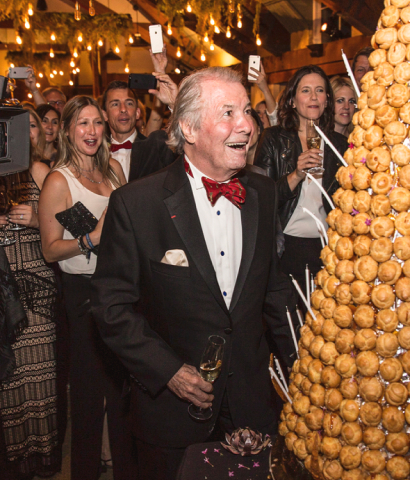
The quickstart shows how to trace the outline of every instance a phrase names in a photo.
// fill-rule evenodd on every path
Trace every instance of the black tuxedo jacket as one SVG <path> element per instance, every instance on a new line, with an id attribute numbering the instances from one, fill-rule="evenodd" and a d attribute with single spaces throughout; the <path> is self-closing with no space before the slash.
<path id="1" fill-rule="evenodd" d="M 278 348 L 287 364 L 292 364 L 289 357 L 294 350 L 286 317 L 286 304 L 291 309 L 296 303 L 289 279 L 279 271 L 275 237 L 276 223 L 276 187 L 271 179 L 244 170 L 239 176 L 246 189 L 246 201 L 241 211 L 243 238 L 242 258 L 230 308 L 225 305 L 204 239 L 191 187 L 181 157 L 166 169 L 116 190 L 111 196 L 100 243 L 97 269 L 93 278 L 93 311 L 103 338 L 137 380 L 139 387 L 134 384 L 131 407 L 134 417 L 134 433 L 146 442 L 165 447 L 181 447 L 206 440 L 214 426 L 224 391 L 227 392 L 231 414 L 236 427 L 250 426 L 263 432 L 277 420 L 279 412 L 275 412 L 272 405 L 273 390 L 268 370 L 269 352 L 265 337 L 266 324 L 270 327 Z M 207 339 L 210 334 L 218 334 L 227 339 L 221 375 L 214 385 L 213 418 L 205 423 L 195 422 L 186 411 L 188 406 L 165 386 L 184 363 L 198 367 Z M 190 266 L 184 267 L 160 263 L 167 250 L 180 249 L 185 252 Z"/>

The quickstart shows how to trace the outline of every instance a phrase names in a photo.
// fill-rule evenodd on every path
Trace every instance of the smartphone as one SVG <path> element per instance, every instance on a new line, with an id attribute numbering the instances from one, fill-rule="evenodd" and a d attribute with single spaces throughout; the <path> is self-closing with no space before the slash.
<path id="1" fill-rule="evenodd" d="M 156 89 L 157 85 L 157 80 L 155 76 L 148 74 L 129 74 L 128 87 L 131 89 L 138 89 L 143 90 Z"/>
<path id="2" fill-rule="evenodd" d="M 29 72 L 27 71 L 27 67 L 17 67 L 11 68 L 10 66 L 9 71 L 9 78 L 22 79 L 28 78 Z"/>
<path id="3" fill-rule="evenodd" d="M 255 80 L 255 77 L 253 77 L 249 76 L 249 73 L 254 73 L 251 69 L 251 67 L 255 68 L 256 70 L 260 71 L 260 56 L 256 55 L 251 55 L 249 56 L 248 73 L 248 80 Z"/>
<path id="4" fill-rule="evenodd" d="M 161 25 L 150 25 L 149 28 L 149 32 L 151 45 L 151 49 L 152 53 L 158 53 L 162 52 L 163 48 L 163 44 L 162 27 Z"/>

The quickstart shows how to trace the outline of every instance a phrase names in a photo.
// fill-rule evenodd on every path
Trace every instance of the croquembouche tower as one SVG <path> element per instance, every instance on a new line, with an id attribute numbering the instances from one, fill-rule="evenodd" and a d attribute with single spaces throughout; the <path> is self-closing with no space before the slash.
<path id="1" fill-rule="evenodd" d="M 349 147 L 344 156 L 348 166 L 342 166 L 336 175 L 341 188 L 332 196 L 336 207 L 328 216 L 328 245 L 323 248 L 321 256 L 324 266 L 315 279 L 316 289 L 310 297 L 314 316 L 307 314 L 298 345 L 299 358 L 294 363 L 289 388 L 292 403 L 286 403 L 281 414 L 280 434 L 285 437 L 286 447 L 294 453 L 316 477 L 328 480 L 397 480 L 410 478 L 410 143 L 410 0 L 385 0 L 385 8 L 381 14 L 376 32 L 372 39 L 373 52 L 369 59 L 372 69 L 362 79 L 358 110 L 353 119 L 355 127 L 349 138 Z"/>

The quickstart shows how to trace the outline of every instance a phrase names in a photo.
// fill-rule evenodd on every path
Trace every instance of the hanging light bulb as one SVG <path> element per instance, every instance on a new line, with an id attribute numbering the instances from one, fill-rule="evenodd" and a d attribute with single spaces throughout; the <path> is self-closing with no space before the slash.
<path id="1" fill-rule="evenodd" d="M 74 83 L 71 79 L 69 82 L 70 87 L 71 86 L 75 85 L 74 84 Z"/>
<path id="2" fill-rule="evenodd" d="M 114 50 L 116 54 L 119 54 L 120 52 L 120 48 L 117 46 L 119 45 L 117 45 Z"/>
<path id="3" fill-rule="evenodd" d="M 80 68 L 78 67 L 75 69 L 78 74 L 80 72 Z"/>
<path id="4" fill-rule="evenodd" d="M 180 68 L 178 67 L 176 67 L 174 71 L 176 74 L 180 74 L 181 72 Z"/>
<path id="5" fill-rule="evenodd" d="M 61 69 L 59 72 L 60 77 L 61 76 L 65 75 L 64 74 L 64 73 Z"/>
<path id="6" fill-rule="evenodd" d="M 258 33 L 256 36 L 256 45 L 261 46 L 262 44 L 262 42 Z"/>
<path id="7" fill-rule="evenodd" d="M 32 94 L 30 93 L 27 94 L 28 98 L 32 99 L 30 98 L 32 98 Z"/>
<path id="8" fill-rule="evenodd" d="M 98 42 L 98 46 L 100 47 L 104 46 L 102 45 L 104 44 L 102 39 L 99 39 Z"/>
<path id="9" fill-rule="evenodd" d="M 171 25 L 172 24 L 168 23 L 168 27 L 167 32 L 168 35 L 172 35 L 172 30 Z"/>
<path id="10" fill-rule="evenodd" d="M 237 26 L 238 28 L 242 28 L 242 22 L 240 18 L 238 18 Z"/>
<path id="11" fill-rule="evenodd" d="M 14 68 L 15 66 L 12 62 L 10 65 L 10 68 Z"/>
<path id="12" fill-rule="evenodd" d="M 201 51 L 201 55 L 200 60 L 204 62 L 206 59 L 206 57 L 203 51 Z"/>
<path id="13" fill-rule="evenodd" d="M 129 73 L 130 69 L 129 70 L 129 66 L 127 63 L 124 69 L 125 73 Z"/>
<path id="14" fill-rule="evenodd" d="M 37 82 L 36 84 L 36 88 L 40 88 L 41 86 L 41 84 Z"/>
<path id="15" fill-rule="evenodd" d="M 77 48 L 74 48 L 73 55 L 74 58 L 78 58 L 78 53 Z"/>
<path id="16" fill-rule="evenodd" d="M 54 32 L 52 32 L 50 36 L 51 41 L 54 41 L 52 42 L 56 41 L 56 36 Z"/>
<path id="17" fill-rule="evenodd" d="M 72 58 L 70 63 L 70 67 L 73 68 L 75 67 L 75 63 L 73 58 Z"/>
<path id="18" fill-rule="evenodd" d="M 192 12 L 192 8 L 190 4 L 191 3 L 187 3 L 186 9 L 188 13 L 191 13 Z"/>
<path id="19" fill-rule="evenodd" d="M 78 1 L 76 1 L 75 6 L 74 17 L 77 21 L 81 20 L 81 13 L 80 6 Z"/>
<path id="20" fill-rule="evenodd" d="M 32 3 L 29 3 L 28 6 L 28 15 L 31 16 L 34 14 L 33 6 Z"/>
<path id="21" fill-rule="evenodd" d="M 18 45 L 22 45 L 23 42 L 22 39 L 21 35 L 17 32 L 16 33 L 16 42 Z"/>
<path id="22" fill-rule="evenodd" d="M 43 78 L 44 74 L 43 76 L 43 73 L 40 72 L 39 75 L 40 78 Z"/>
<path id="23" fill-rule="evenodd" d="M 210 50 L 213 51 L 214 51 L 215 47 L 213 40 L 211 40 L 210 46 Z"/>
<path id="24" fill-rule="evenodd" d="M 211 13 L 210 18 L 210 25 L 214 26 L 215 25 L 215 21 Z"/>
<path id="25" fill-rule="evenodd" d="M 29 18 L 27 17 L 25 17 L 24 22 L 25 22 L 24 24 L 26 29 L 30 29 L 31 25 L 30 26 Z"/>
<path id="26" fill-rule="evenodd" d="M 49 56 L 52 58 L 56 57 L 55 56 L 54 52 L 52 48 L 50 48 Z"/>
<path id="27" fill-rule="evenodd" d="M 73 69 L 72 72 L 75 76 L 77 73 L 76 69 Z"/>
<path id="28" fill-rule="evenodd" d="M 220 30 L 218 26 L 216 24 L 214 27 L 214 32 L 217 34 L 221 33 L 220 32 Z"/>
<path id="29" fill-rule="evenodd" d="M 176 56 L 180 58 L 182 55 L 180 47 L 178 46 L 176 54 Z"/>
<path id="30" fill-rule="evenodd" d="M 93 0 L 89 0 L 89 15 L 91 16 L 95 16 L 95 12 L 96 14 L 93 4 Z"/>
<path id="31" fill-rule="evenodd" d="M 230 26 L 227 26 L 226 35 L 227 38 L 231 38 L 231 33 Z"/>
<path id="32" fill-rule="evenodd" d="M 54 74 L 52 73 L 50 73 L 50 78 L 54 78 Z"/>
<path id="33" fill-rule="evenodd" d="M 87 50 L 90 51 L 92 51 L 92 45 L 90 44 L 87 45 Z"/>
<path id="34" fill-rule="evenodd" d="M 233 14 L 235 11 L 235 10 L 232 0 L 229 0 L 229 13 Z"/>
<path id="35" fill-rule="evenodd" d="M 134 39 L 132 34 L 130 34 L 129 37 L 128 41 L 131 45 L 132 44 L 134 43 Z"/>
<path id="36" fill-rule="evenodd" d="M 209 41 L 208 33 L 206 33 L 204 38 L 204 42 L 206 43 L 210 42 Z"/>
<path id="37" fill-rule="evenodd" d="M 82 42 L 83 40 L 82 34 L 81 32 L 79 33 L 77 38 L 78 42 Z"/>
<path id="38" fill-rule="evenodd" d="M 53 70 L 52 73 L 55 75 L 57 75 L 58 71 L 57 73 L 57 70 Z"/>

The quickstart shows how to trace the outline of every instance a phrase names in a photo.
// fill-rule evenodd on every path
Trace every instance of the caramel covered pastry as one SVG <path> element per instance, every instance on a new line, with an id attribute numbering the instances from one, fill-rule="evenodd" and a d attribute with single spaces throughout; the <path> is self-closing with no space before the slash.
<path id="1" fill-rule="evenodd" d="M 353 143 L 355 147 L 359 147 L 363 144 L 364 140 L 364 136 L 366 132 L 364 129 L 363 129 L 358 125 L 356 126 L 355 126 L 353 131 L 350 134 L 348 138 L 348 143 Z M 373 88 L 377 87 L 377 85 L 374 85 Z M 385 87 L 380 87 L 383 88 Z"/>
<path id="2" fill-rule="evenodd" d="M 327 319 L 331 319 L 333 316 L 334 311 L 337 305 L 334 299 L 332 298 L 326 298 L 320 302 L 320 313 Z M 324 325 L 322 329 L 323 333 L 323 329 L 325 325 Z"/>
<path id="3" fill-rule="evenodd" d="M 366 480 L 364 477 L 364 473 L 362 469 L 361 468 L 357 468 L 357 469 L 348 470 L 344 470 L 342 474 L 342 480 Z"/>
<path id="4" fill-rule="evenodd" d="M 333 201 L 336 206 L 339 206 L 341 195 L 346 191 L 340 187 L 336 191 L 332 196 Z M 350 149 L 347 151 L 351 151 Z"/>
<path id="5" fill-rule="evenodd" d="M 359 110 L 357 119 L 360 126 L 362 128 L 365 130 L 369 129 L 373 124 L 374 126 L 376 113 L 375 110 L 368 108 L 365 109 L 360 111 Z M 363 147 L 359 147 L 359 149 L 361 148 Z"/>
<path id="6" fill-rule="evenodd" d="M 377 356 L 374 352 L 370 351 L 363 351 L 358 354 L 356 358 L 356 365 L 358 370 L 361 375 L 371 377 L 377 374 L 379 367 L 379 361 Z"/>
<path id="7" fill-rule="evenodd" d="M 353 257 L 354 253 L 353 246 L 353 241 L 349 238 L 351 237 L 344 237 L 342 236 L 337 242 L 335 250 L 335 252 L 339 260 L 349 260 Z M 352 191 L 347 191 L 350 192 Z"/>
<path id="8" fill-rule="evenodd" d="M 341 282 L 347 283 L 351 283 L 355 278 L 353 271 L 354 267 L 354 263 L 352 261 L 346 260 L 342 260 L 337 264 L 335 272 L 336 277 L 340 279 Z"/>
<path id="9" fill-rule="evenodd" d="M 381 22 L 384 27 L 394 27 L 398 21 L 400 17 L 400 11 L 396 6 L 390 5 L 383 10 L 380 17 Z M 400 39 L 400 35 L 398 35 L 399 37 Z"/>
<path id="10" fill-rule="evenodd" d="M 406 165 L 400 169 L 399 176 L 400 184 L 401 186 L 406 188 L 410 188 L 410 165 Z"/>
<path id="11" fill-rule="evenodd" d="M 344 190 L 354 189 L 353 188 L 352 179 L 356 169 L 353 165 L 349 165 L 348 167 L 343 167 L 345 166 L 340 167 L 336 174 L 336 178 L 338 182 Z M 334 230 L 334 226 L 331 225 L 327 219 L 327 222 Z M 409 162 L 410 160 L 410 150 L 409 152 Z M 331 212 L 330 211 L 329 216 Z"/>
<path id="12" fill-rule="evenodd" d="M 360 412 L 358 403 L 355 401 L 350 399 L 346 399 L 341 401 L 340 408 L 340 413 L 343 419 L 347 422 L 354 422 L 358 419 L 359 415 Z"/>
<path id="13" fill-rule="evenodd" d="M 328 254 L 332 253 L 332 251 L 328 245 L 326 245 L 321 251 L 320 258 L 322 261 L 323 263 Z"/>
<path id="14" fill-rule="evenodd" d="M 379 194 L 381 195 L 375 195 L 371 197 L 371 212 L 376 216 L 385 216 L 389 214 L 390 212 L 390 202 L 387 196 L 385 195 Z"/>
<path id="15" fill-rule="evenodd" d="M 353 208 L 359 212 L 364 213 L 370 210 L 371 201 L 371 197 L 367 191 L 363 190 L 356 192 L 353 199 Z"/>
<path id="16" fill-rule="evenodd" d="M 348 284 L 343 283 L 339 285 L 338 285 L 335 292 L 335 299 L 338 304 L 343 305 L 348 305 L 353 302 L 352 301 L 352 296 L 350 291 L 350 287 Z"/>
<path id="17" fill-rule="evenodd" d="M 334 388 L 330 388 L 332 389 L 327 390 L 325 396 L 325 405 L 328 410 L 333 411 L 338 411 L 343 401 L 343 397 L 339 390 Z"/>
<path id="18" fill-rule="evenodd" d="M 306 424 L 309 429 L 314 431 L 322 429 L 324 413 L 322 409 L 312 405 L 308 414 L 306 414 L 305 419 Z M 314 384 L 311 388 L 319 386 L 318 384 Z M 307 437 L 309 437 L 309 433 L 308 432 Z M 310 394 L 310 398 L 312 402 L 311 396 Z"/>
<path id="19" fill-rule="evenodd" d="M 379 172 L 375 174 L 374 174 L 371 180 L 371 187 L 376 194 L 385 194 L 389 193 L 392 187 L 392 179 L 391 175 L 385 172 Z"/>
<path id="20" fill-rule="evenodd" d="M 332 313 L 332 316 L 327 318 L 330 318 L 326 320 L 325 321 L 323 325 L 321 334 L 326 341 L 329 342 L 334 342 L 338 333 L 339 333 L 340 329 L 335 323 L 332 319 L 333 315 Z M 333 310 L 333 314 L 337 306 L 335 303 L 335 307 Z"/>
<path id="21" fill-rule="evenodd" d="M 395 226 L 399 233 L 405 236 L 408 235 L 410 236 L 410 214 L 407 212 L 402 212 L 397 215 L 397 216 L 395 220 Z"/>
<path id="22" fill-rule="evenodd" d="M 334 274 L 324 281 L 323 291 L 326 297 L 330 297 L 334 296 L 337 286 L 341 284 L 339 280 Z M 352 246 L 352 250 L 353 252 L 353 248 Z"/>
<path id="23" fill-rule="evenodd" d="M 410 405 L 407 405 L 406 409 L 405 410 L 405 419 L 408 425 L 409 423 L 410 425 Z"/>
<path id="24" fill-rule="evenodd" d="M 372 474 L 382 473 L 385 468 L 386 462 L 383 453 L 377 450 L 370 450 L 364 452 L 361 459 L 362 466 L 369 472 Z"/>
<path id="25" fill-rule="evenodd" d="M 370 150 L 380 145 L 383 139 L 383 129 L 377 125 L 372 125 L 367 129 L 363 138 L 363 143 L 365 147 L 366 148 Z"/>
<path id="26" fill-rule="evenodd" d="M 384 140 L 387 145 L 393 145 L 398 144 L 404 141 L 407 136 L 407 127 L 403 123 L 399 121 L 395 121 L 386 126 L 384 130 Z"/>
<path id="27" fill-rule="evenodd" d="M 406 46 L 402 43 L 397 42 L 392 45 L 389 49 L 387 53 L 387 60 L 391 65 L 395 66 L 405 61 L 406 57 Z M 409 40 L 403 43 L 409 43 L 410 39 L 408 35 L 409 32 L 403 31 L 401 36 Z M 400 30 L 399 33 L 400 35 Z"/>
<path id="28" fill-rule="evenodd" d="M 351 213 L 353 209 L 353 201 L 355 196 L 355 192 L 352 190 L 345 190 L 341 196 L 340 195 L 339 206 L 343 213 Z"/>
<path id="29" fill-rule="evenodd" d="M 385 89 L 385 87 L 378 85 L 371 85 L 367 93 L 367 105 L 372 109 L 376 110 L 386 104 L 387 104 L 387 99 Z M 358 144 L 354 146 L 359 146 Z M 359 127 L 354 127 L 357 128 Z"/>
<path id="30" fill-rule="evenodd" d="M 361 110 L 367 107 L 368 103 L 368 97 L 367 92 L 361 92 L 357 104 L 358 109 Z"/>
<path id="31" fill-rule="evenodd" d="M 307 375 L 308 369 L 310 363 L 313 359 L 312 357 L 308 355 L 299 361 L 299 371 L 303 376 Z"/>
<path id="32" fill-rule="evenodd" d="M 397 237 L 394 243 L 394 252 L 397 257 L 401 260 L 406 260 L 410 258 L 410 235 L 405 235 L 407 236 Z"/>
<path id="33" fill-rule="evenodd" d="M 342 354 L 335 360 L 335 370 L 341 377 L 346 378 L 350 378 L 357 373 L 357 368 L 355 358 L 348 354 Z"/>
<path id="34" fill-rule="evenodd" d="M 316 284 L 317 286 L 321 286 L 323 289 L 324 282 L 326 279 L 330 277 L 330 276 L 326 269 L 323 268 L 317 273 L 316 278 Z M 324 258 L 331 252 L 327 252 L 325 256 L 322 259 L 322 255 L 321 258 L 323 262 Z"/>
<path id="35" fill-rule="evenodd" d="M 373 402 L 369 402 L 367 403 L 362 403 L 360 407 L 360 418 L 364 425 L 371 427 L 376 427 L 380 423 L 382 416 L 382 410 L 381 406 L 377 403 Z M 384 438 L 384 433 L 383 436 Z"/>
<path id="36" fill-rule="evenodd" d="M 344 468 L 348 470 L 356 468 L 360 465 L 361 461 L 361 453 L 359 448 L 354 446 L 343 446 L 340 452 L 340 462 Z"/>
<path id="37" fill-rule="evenodd" d="M 327 388 L 335 388 L 339 386 L 341 382 L 341 378 L 336 371 L 334 367 L 331 366 L 327 366 L 322 370 L 321 375 L 321 383 Z"/>
<path id="38" fill-rule="evenodd" d="M 399 111 L 399 115 L 400 119 L 404 122 L 408 124 L 410 123 L 410 111 L 409 104 L 407 103 L 401 107 Z M 394 142 L 397 143 L 401 143 L 399 142 Z"/>
<path id="39" fill-rule="evenodd" d="M 293 412 L 286 414 L 286 424 L 289 431 L 292 432 L 295 430 L 296 424 L 299 417 L 298 415 Z"/>
<path id="40" fill-rule="evenodd" d="M 374 325 L 375 319 L 375 313 L 371 306 L 367 305 L 360 305 L 356 310 L 354 314 L 354 319 L 356 324 L 361 328 L 370 328 Z"/>
<path id="41" fill-rule="evenodd" d="M 298 388 L 296 389 L 300 389 L 301 384 L 303 380 L 306 377 L 299 372 L 293 376 L 292 383 L 294 385 Z"/>
<path id="42" fill-rule="evenodd" d="M 390 405 L 394 406 L 398 406 L 402 405 L 407 402 L 408 395 L 408 391 L 406 387 L 403 383 L 394 382 L 390 384 L 386 387 L 385 396 L 386 400 Z"/>
<path id="43" fill-rule="evenodd" d="M 387 435 L 386 448 L 388 451 L 397 455 L 406 455 L 409 450 L 410 446 L 410 442 L 409 438 L 407 434 L 403 432 L 397 433 L 390 433 Z"/>
<path id="44" fill-rule="evenodd" d="M 339 261 L 335 253 L 333 252 L 326 256 L 326 257 L 323 263 L 328 271 L 332 276 L 335 272 L 336 267 L 339 262 Z"/>
<path id="45" fill-rule="evenodd" d="M 293 451 L 296 456 L 301 460 L 303 460 L 307 458 L 308 454 L 304 440 L 302 438 L 298 438 L 293 444 Z"/>
<path id="46" fill-rule="evenodd" d="M 327 437 L 325 436 L 322 440 L 321 446 L 321 450 L 322 452 L 327 458 L 332 459 L 337 459 L 342 448 L 342 446 L 337 438 L 331 437 Z"/>
<path id="47" fill-rule="evenodd" d="M 314 359 L 310 364 L 308 370 L 308 376 L 309 380 L 313 383 L 320 383 L 321 377 L 321 373 L 324 367 L 321 361 L 317 359 Z"/>
<path id="48" fill-rule="evenodd" d="M 410 328 L 409 326 L 405 326 L 399 331 L 398 338 L 400 346 L 405 349 L 408 350 L 410 349 Z"/>
<path id="49" fill-rule="evenodd" d="M 341 383 L 339 388 L 344 398 L 349 399 L 354 399 L 357 397 L 358 393 L 358 385 L 355 379 L 353 378 L 349 378 L 351 379 L 343 379 Z"/>
<path id="50" fill-rule="evenodd" d="M 410 162 L 410 149 L 404 145 L 403 144 L 399 144 L 394 146 L 391 152 L 391 156 L 394 163 L 395 163 L 399 166 L 403 166 L 409 164 Z"/>
<path id="51" fill-rule="evenodd" d="M 393 84 L 387 91 L 386 95 L 387 101 L 392 107 L 399 108 L 403 106 L 409 99 L 410 94 L 407 85 L 399 84 Z M 368 96 L 370 92 L 370 88 L 368 94 Z"/>
<path id="52" fill-rule="evenodd" d="M 324 416 L 323 425 L 323 429 L 326 436 L 333 437 L 338 437 L 340 434 L 342 426 L 342 421 L 340 417 L 340 416 L 335 413 L 326 413 Z"/>
<path id="53" fill-rule="evenodd" d="M 299 437 L 305 438 L 311 431 L 306 425 L 304 417 L 299 417 L 301 418 L 298 418 L 295 429 L 295 432 L 298 436 Z"/>
<path id="54" fill-rule="evenodd" d="M 352 165 L 354 162 L 354 150 L 356 150 L 355 148 L 351 149 L 352 148 L 348 148 L 345 152 L 343 156 L 343 157 L 348 165 Z"/>
<path id="55" fill-rule="evenodd" d="M 388 149 L 381 147 L 376 147 L 367 155 L 367 159 L 366 163 L 369 169 L 375 172 L 384 172 L 389 168 L 391 159 L 390 151 Z"/>
<path id="56" fill-rule="evenodd" d="M 357 332 L 354 340 L 354 344 L 358 349 L 362 351 L 371 350 L 375 347 L 376 343 L 376 336 L 375 332 L 371 329 L 362 329 Z"/>
<path id="57" fill-rule="evenodd" d="M 370 282 L 374 280 L 377 276 L 378 264 L 372 257 L 368 255 L 369 256 L 363 256 L 358 258 L 354 263 L 354 274 L 358 280 L 362 280 L 366 282 Z"/>
<path id="58" fill-rule="evenodd" d="M 342 238 L 337 232 L 331 228 L 328 228 L 327 233 L 329 242 L 328 243 L 329 248 L 333 251 L 335 250 L 337 241 L 341 238 Z"/>
<path id="59" fill-rule="evenodd" d="M 408 62 L 404 62 L 395 66 L 393 75 L 396 82 L 402 84 L 407 84 L 410 80 L 410 65 Z"/>
<path id="60" fill-rule="evenodd" d="M 294 442 L 298 439 L 298 436 L 292 431 L 290 431 L 285 437 L 285 443 L 288 450 L 293 451 L 293 446 Z"/>
<path id="61" fill-rule="evenodd" d="M 320 383 L 316 383 L 312 385 L 312 386 L 309 393 L 309 397 L 312 404 L 313 405 L 317 407 L 323 407 L 325 404 L 325 389 Z M 314 428 L 310 427 L 312 430 L 316 430 Z M 322 420 L 323 422 L 323 418 L 322 416 Z"/>
<path id="62" fill-rule="evenodd" d="M 337 306 L 334 312 L 334 314 L 333 319 L 336 325 L 341 328 L 346 328 L 350 327 L 352 323 L 353 315 L 351 310 L 348 306 L 340 305 L 342 306 Z M 340 336 L 341 331 L 339 331 L 336 337 L 337 338 L 339 334 Z"/>
<path id="63" fill-rule="evenodd" d="M 301 390 L 304 395 L 307 396 L 309 395 L 310 387 L 311 389 L 312 384 L 309 380 L 309 379 L 305 377 L 301 384 Z"/>
<path id="64" fill-rule="evenodd" d="M 396 296 L 401 300 L 407 302 L 410 300 L 410 279 L 406 277 L 402 277 L 397 281 L 395 286 L 396 288 Z"/>
<path id="65" fill-rule="evenodd" d="M 352 299 L 355 304 L 367 304 L 370 300 L 371 289 L 369 285 L 364 281 L 356 280 L 351 284 L 350 289 L 352 295 Z"/>
<path id="66" fill-rule="evenodd" d="M 404 414 L 396 407 L 389 406 L 389 407 L 384 408 L 382 415 L 382 426 L 386 429 L 391 433 L 397 433 L 403 430 L 405 421 Z"/>
<path id="67" fill-rule="evenodd" d="M 395 28 L 384 28 L 386 29 L 378 30 L 375 34 L 375 41 L 379 46 L 380 48 L 388 50 L 397 40 L 398 36 L 397 31 Z"/>
<path id="68" fill-rule="evenodd" d="M 338 352 L 342 354 L 351 354 L 349 353 L 353 350 L 354 344 L 354 340 L 355 336 L 354 332 L 349 329 L 342 329 L 338 334 L 335 341 L 335 345 Z"/>
<path id="69" fill-rule="evenodd" d="M 328 365 L 334 365 L 336 359 L 339 355 L 334 343 L 332 342 L 328 342 L 321 348 L 319 357 L 323 364 Z"/>
<path id="70" fill-rule="evenodd" d="M 310 406 L 310 402 L 309 397 L 302 395 L 298 395 L 293 398 L 293 408 L 296 414 L 299 415 L 306 415 L 309 411 Z"/>
<path id="71" fill-rule="evenodd" d="M 378 275 L 379 280 L 389 285 L 393 285 L 397 281 L 401 274 L 402 269 L 400 264 L 396 261 L 390 260 L 379 265 L 378 270 L 377 277 Z"/>
<path id="72" fill-rule="evenodd" d="M 386 62 L 387 55 L 386 50 L 382 49 L 375 49 L 370 55 L 368 59 L 369 60 L 369 64 L 374 68 L 375 68 L 381 63 Z"/>
<path id="73" fill-rule="evenodd" d="M 375 306 L 381 309 L 390 308 L 394 303 L 395 299 L 395 295 L 393 291 L 391 286 L 383 284 L 379 284 L 372 289 L 371 295 L 371 299 Z M 396 284 L 396 294 L 397 292 L 397 282 Z"/>
<path id="74" fill-rule="evenodd" d="M 401 27 L 398 33 L 398 38 L 401 43 L 406 44 L 410 43 L 410 25 L 403 25 L 405 26 Z"/>
<path id="75" fill-rule="evenodd" d="M 317 470 L 321 472 L 323 471 L 324 460 L 323 459 L 319 454 L 318 458 L 315 460 L 313 460 L 312 455 L 309 455 L 304 462 L 304 465 L 307 470 L 311 472 L 312 470 L 316 471 Z M 317 462 L 317 466 L 313 467 L 312 464 L 314 464 L 314 462 Z"/>
<path id="76" fill-rule="evenodd" d="M 361 256 L 368 255 L 370 252 L 370 247 L 372 243 L 371 239 L 368 236 L 364 235 L 358 235 L 355 239 L 353 245 L 354 252 L 357 256 Z"/>
<path id="77" fill-rule="evenodd" d="M 343 237 L 348 237 L 352 234 L 353 230 L 353 224 L 351 215 L 350 215 L 346 213 L 342 213 L 336 218 L 335 223 L 335 227 L 339 235 Z"/>
<path id="78" fill-rule="evenodd" d="M 389 4 L 396 6 L 398 8 L 403 8 L 410 4 L 410 0 L 390 0 Z"/>
<path id="79" fill-rule="evenodd" d="M 386 104 L 378 108 L 375 112 L 375 120 L 378 125 L 382 128 L 385 128 L 390 122 L 395 121 L 398 119 L 398 114 L 397 110 L 389 105 Z"/>
<path id="80" fill-rule="evenodd" d="M 324 463 L 323 471 L 323 475 L 325 479 L 326 480 L 339 480 L 341 477 L 343 472 L 343 468 L 337 460 L 326 460 Z"/>
<path id="81" fill-rule="evenodd" d="M 359 395 L 367 402 L 377 402 L 383 397 L 384 393 L 384 388 L 377 378 L 373 377 L 365 377 L 361 379 L 359 386 Z"/>
<path id="82" fill-rule="evenodd" d="M 390 259 L 393 252 L 393 243 L 389 238 L 383 237 L 372 242 L 370 248 L 370 254 L 373 259 L 380 263 L 384 262 Z"/>
<path id="83" fill-rule="evenodd" d="M 283 421 L 279 423 L 278 431 L 280 436 L 286 436 L 287 433 L 289 433 L 289 431 L 286 425 L 286 423 L 287 422 Z"/>
<path id="84" fill-rule="evenodd" d="M 397 313 L 399 322 L 400 322 L 404 325 L 410 325 L 410 303 L 406 302 L 403 302 L 397 309 Z"/>
<path id="85" fill-rule="evenodd" d="M 370 450 L 380 450 L 385 444 L 386 439 L 383 431 L 373 426 L 369 426 L 364 430 L 363 435 L 363 440 L 364 442 Z"/>
<path id="86" fill-rule="evenodd" d="M 400 360 L 403 368 L 408 375 L 410 372 L 410 351 L 406 351 L 400 358 Z"/>
<path id="87" fill-rule="evenodd" d="M 367 92 L 370 86 L 376 84 L 376 70 L 379 73 L 377 78 L 381 76 L 383 73 L 383 65 L 385 65 L 385 63 L 390 67 L 392 76 L 393 78 L 393 69 L 391 65 L 386 62 L 380 66 L 374 71 L 370 71 L 365 74 L 361 79 L 360 81 L 361 85 L 361 90 L 365 92 Z"/>
<path id="88" fill-rule="evenodd" d="M 395 187 L 391 192 L 389 196 L 390 204 L 396 211 L 401 212 L 405 212 L 409 209 L 410 205 L 410 192 L 406 188 L 402 187 Z"/>
<path id="89" fill-rule="evenodd" d="M 404 24 L 405 24 L 410 22 L 410 7 L 406 7 L 402 9 L 400 13 L 400 18 Z"/>
<path id="90" fill-rule="evenodd" d="M 393 332 L 396 330 L 398 323 L 398 317 L 396 311 L 388 309 L 381 309 L 377 314 L 376 319 L 376 323 L 378 328 L 386 332 Z"/>
<path id="91" fill-rule="evenodd" d="M 374 73 L 374 77 L 370 78 L 366 83 L 367 91 L 370 86 L 376 83 L 381 86 L 386 87 L 390 86 L 393 82 L 394 78 L 394 67 L 387 62 L 383 62 L 375 69 Z M 362 128 L 366 128 L 362 124 Z"/>
<path id="92" fill-rule="evenodd" d="M 357 422 L 353 421 L 351 422 L 347 422 L 342 425 L 341 435 L 343 439 L 347 444 L 352 446 L 356 446 L 362 441 L 363 435 L 362 430 L 360 426 Z M 348 400 L 351 401 L 353 400 Z"/>
<path id="93" fill-rule="evenodd" d="M 359 235 L 363 235 L 369 233 L 370 229 L 371 222 L 372 220 L 369 214 L 365 213 L 359 213 L 353 217 L 353 219 L 352 223 L 354 232 Z"/>
<path id="94" fill-rule="evenodd" d="M 311 302 L 314 308 L 318 310 L 320 305 L 321 299 L 322 301 L 325 297 L 323 290 L 319 289 L 317 289 L 312 293 L 311 298 Z"/>

